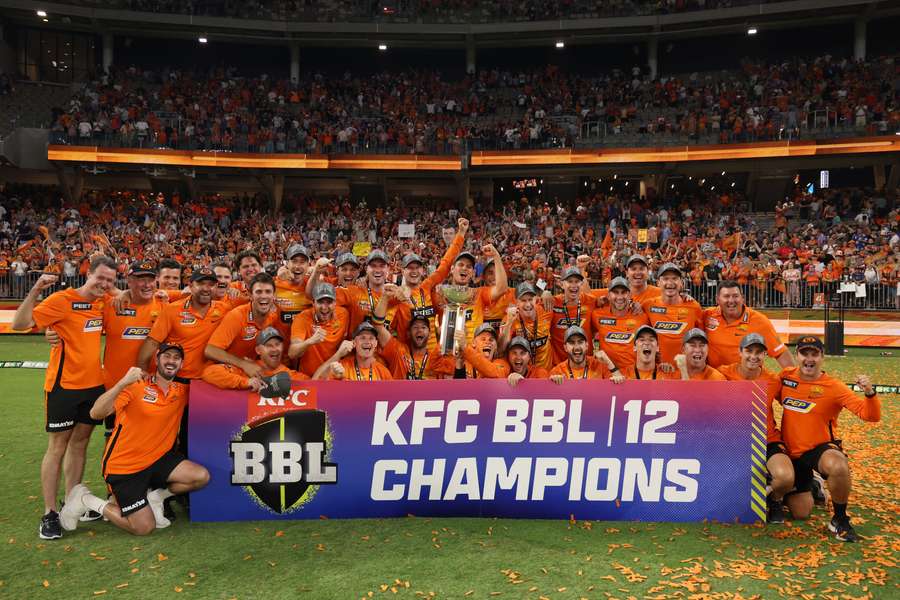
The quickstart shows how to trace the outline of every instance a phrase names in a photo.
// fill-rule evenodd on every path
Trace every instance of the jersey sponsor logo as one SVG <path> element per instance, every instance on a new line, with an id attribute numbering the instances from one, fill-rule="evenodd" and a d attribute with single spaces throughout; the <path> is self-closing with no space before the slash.
<path id="1" fill-rule="evenodd" d="M 122 339 L 131 340 L 143 340 L 148 336 L 151 329 L 150 327 L 126 327 L 122 333 Z"/>
<path id="2" fill-rule="evenodd" d="M 98 332 L 102 330 L 103 322 L 103 318 L 94 318 L 86 321 L 84 327 L 83 332 Z"/>
<path id="3" fill-rule="evenodd" d="M 284 323 L 292 323 L 295 314 L 297 314 L 298 313 L 290 312 L 284 312 L 284 310 L 281 314 L 281 321 Z"/>
<path id="4" fill-rule="evenodd" d="M 800 413 L 808 413 L 815 407 L 816 403 L 807 400 L 790 397 L 786 397 L 782 401 L 784 409 Z"/>
<path id="5" fill-rule="evenodd" d="M 712 317 L 708 317 L 706 321 L 706 329 L 712 331 L 718 328 L 720 322 L 716 318 Z"/>
<path id="6" fill-rule="evenodd" d="M 132 308 L 125 308 L 116 311 L 116 316 L 131 317 L 136 317 L 136 310 Z"/>
<path id="7" fill-rule="evenodd" d="M 436 312 L 433 306 L 428 306 L 426 307 L 414 308 L 411 312 L 412 317 L 417 318 L 430 318 L 435 316 Z"/>
<path id="8" fill-rule="evenodd" d="M 144 389 L 144 394 L 142 400 L 149 403 L 156 403 L 158 399 L 158 395 L 156 390 L 152 387 L 148 387 Z"/>
<path id="9" fill-rule="evenodd" d="M 609 332 L 604 339 L 608 342 L 622 344 L 627 344 L 631 341 L 632 335 L 630 332 Z"/>
<path id="10" fill-rule="evenodd" d="M 664 333 L 678 333 L 685 328 L 686 324 L 681 322 L 671 321 L 659 321 L 654 325 L 654 329 L 659 332 Z"/>
<path id="11" fill-rule="evenodd" d="M 808 394 L 809 398 L 818 398 L 824 396 L 824 388 L 818 385 L 814 385 L 810 387 Z"/>
<path id="12" fill-rule="evenodd" d="M 245 327 L 243 332 L 242 339 L 244 341 L 248 341 L 255 340 L 258 333 L 258 329 L 254 326 L 250 325 Z"/>
<path id="13" fill-rule="evenodd" d="M 536 349 L 544 346 L 547 344 L 549 337 L 541 337 L 529 341 L 530 345 L 532 349 Z"/>
<path id="14" fill-rule="evenodd" d="M 652 306 L 654 307 L 650 307 L 650 312 L 658 314 L 666 314 L 667 310 L 665 307 L 664 307 Z"/>
<path id="15" fill-rule="evenodd" d="M 71 307 L 72 311 L 80 311 L 89 310 L 92 308 L 92 304 L 88 302 L 72 302 Z"/>
<path id="16" fill-rule="evenodd" d="M 197 323 L 197 319 L 193 315 L 187 314 L 182 314 L 181 324 L 184 325 L 191 326 Z"/>
<path id="17" fill-rule="evenodd" d="M 798 382 L 789 379 L 783 378 L 782 379 L 782 385 L 792 388 L 797 388 L 798 386 Z"/>
<path id="18" fill-rule="evenodd" d="M 598 320 L 600 324 L 603 325 L 615 326 L 617 322 L 617 319 L 611 318 L 602 318 Z"/>

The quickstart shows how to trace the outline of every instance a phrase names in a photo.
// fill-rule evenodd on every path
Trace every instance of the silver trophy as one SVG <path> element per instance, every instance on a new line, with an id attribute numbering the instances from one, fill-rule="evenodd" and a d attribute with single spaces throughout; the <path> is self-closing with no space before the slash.
<path id="1" fill-rule="evenodd" d="M 466 328 L 466 307 L 471 305 L 478 290 L 467 286 L 451 285 L 446 284 L 435 287 L 440 295 L 445 299 L 443 317 L 440 324 L 439 339 L 440 350 L 443 355 L 452 355 L 454 351 L 454 338 L 456 331 Z"/>

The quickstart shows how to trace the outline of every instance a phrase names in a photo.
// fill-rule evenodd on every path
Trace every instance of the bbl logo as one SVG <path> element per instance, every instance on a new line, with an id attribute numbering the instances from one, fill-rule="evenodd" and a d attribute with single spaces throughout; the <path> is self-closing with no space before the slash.
<path id="1" fill-rule="evenodd" d="M 283 514 L 299 509 L 313 497 L 318 485 L 337 483 L 337 464 L 327 462 L 327 442 L 330 441 L 325 412 L 318 410 L 293 410 L 249 424 L 230 444 L 229 450 L 233 460 L 232 485 L 245 486 L 252 495 L 273 512 Z"/>

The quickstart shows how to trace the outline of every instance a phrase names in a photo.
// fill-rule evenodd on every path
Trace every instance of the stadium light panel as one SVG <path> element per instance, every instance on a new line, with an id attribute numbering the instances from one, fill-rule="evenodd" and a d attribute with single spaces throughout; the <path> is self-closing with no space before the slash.
<path id="1" fill-rule="evenodd" d="M 753 27 L 749 28 L 748 27 L 747 34 L 750 35 L 756 35 L 758 32 L 757 28 Z"/>
<path id="2" fill-rule="evenodd" d="M 378 49 L 380 51 L 386 51 L 388 48 L 389 47 L 385 44 L 379 44 Z"/>
<path id="3" fill-rule="evenodd" d="M 555 47 L 558 49 L 564 49 L 565 47 L 565 43 L 562 41 L 558 41 L 555 43 Z"/>
<path id="4" fill-rule="evenodd" d="M 44 18 L 41 20 L 45 23 L 49 22 L 49 19 L 48 18 Z"/>
<path id="5" fill-rule="evenodd" d="M 198 40 L 198 42 L 202 44 L 206 44 L 208 41 L 209 40 L 205 37 L 199 37 Z"/>
<path id="6" fill-rule="evenodd" d="M 36 13 L 38 17 L 43 17 L 41 18 L 47 17 L 47 12 L 43 10 L 37 10 Z"/>

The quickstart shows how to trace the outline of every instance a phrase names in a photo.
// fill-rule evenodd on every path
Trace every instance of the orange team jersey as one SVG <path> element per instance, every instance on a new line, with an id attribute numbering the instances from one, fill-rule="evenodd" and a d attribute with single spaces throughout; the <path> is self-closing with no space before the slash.
<path id="1" fill-rule="evenodd" d="M 452 357 L 441 355 L 437 352 L 428 348 L 413 357 L 410 347 L 396 338 L 392 338 L 380 353 L 390 369 L 393 379 L 400 380 L 408 379 L 415 380 L 424 380 L 443 379 L 442 373 L 447 373 L 446 361 L 453 361 Z M 450 371 L 454 368 L 451 364 Z"/>
<path id="2" fill-rule="evenodd" d="M 207 362 L 204 356 L 204 350 L 215 330 L 227 313 L 227 306 L 217 301 L 211 302 L 204 317 L 195 311 L 189 299 L 167 305 L 153 326 L 148 337 L 159 343 L 167 342 L 181 345 L 186 353 L 179 376 L 190 379 L 200 378 Z"/>
<path id="3" fill-rule="evenodd" d="M 60 343 L 51 347 L 49 365 L 46 371 L 44 390 L 49 392 L 56 388 L 76 390 L 91 388 L 103 385 L 101 361 L 101 339 L 103 327 L 103 310 L 112 299 L 107 295 L 91 302 L 79 294 L 74 288 L 54 292 L 33 309 L 33 320 L 39 328 L 52 327 L 60 336 Z"/>
<path id="4" fill-rule="evenodd" d="M 117 311 L 110 302 L 105 307 L 103 312 L 104 328 L 106 339 L 103 362 L 104 384 L 108 390 L 123 377 L 129 368 L 136 365 L 138 352 L 145 339 L 149 334 L 155 322 L 160 316 L 167 305 L 164 300 L 154 296 L 150 302 L 140 305 L 134 304 Z"/>
<path id="5" fill-rule="evenodd" d="M 269 327 L 275 327 L 286 340 L 290 338 L 290 329 L 281 319 L 280 310 L 277 306 L 273 307 L 260 323 L 255 322 L 250 303 L 233 309 L 227 313 L 215 331 L 209 339 L 209 345 L 222 349 L 236 357 L 242 359 L 256 360 L 257 356 L 255 349 L 256 345 L 256 338 L 259 332 Z"/>
<path id="6" fill-rule="evenodd" d="M 497 358 L 489 360 L 483 353 L 468 344 L 463 351 L 464 367 L 467 379 L 490 378 L 488 379 L 503 378 L 509 375 L 510 367 L 506 360 Z M 455 358 L 449 355 L 436 370 L 445 379 L 453 379 L 455 372 Z"/>
<path id="7" fill-rule="evenodd" d="M 547 379 L 549 376 L 549 372 L 548 370 L 538 366 L 529 365 L 525 378 L 528 379 Z M 510 368 L 510 374 L 513 372 Z"/>
<path id="8" fill-rule="evenodd" d="M 674 357 L 681 352 L 683 335 L 692 328 L 702 326 L 702 318 L 703 310 L 697 301 L 685 302 L 680 302 L 670 305 L 664 304 L 660 296 L 646 301 L 642 305 L 650 323 L 658 333 L 660 362 L 673 363 Z"/>
<path id="9" fill-rule="evenodd" d="M 250 389 L 249 383 L 250 379 L 243 370 L 232 365 L 224 364 L 211 364 L 205 368 L 202 375 L 202 379 L 206 382 L 222 389 Z M 261 361 L 254 361 L 263 368 L 263 376 L 268 377 L 280 372 L 287 372 L 290 376 L 292 380 L 307 380 L 310 378 L 303 373 L 292 370 L 283 365 L 273 370 L 266 368 Z"/>
<path id="10" fill-rule="evenodd" d="M 417 286 L 409 290 L 411 303 L 398 303 L 389 327 L 391 328 L 403 343 L 408 343 L 408 328 L 413 315 L 427 317 L 431 331 L 436 331 L 436 319 L 437 311 L 434 305 L 434 288 L 448 277 L 453 261 L 460 251 L 464 241 L 462 235 L 456 235 L 443 256 L 436 270 L 427 277 Z M 433 353 L 438 352 L 438 342 L 436 334 L 428 339 L 428 350 Z"/>
<path id="11" fill-rule="evenodd" d="M 312 307 L 312 301 L 306 293 L 305 289 L 309 276 L 307 275 L 302 279 L 301 283 L 297 284 L 277 278 L 275 280 L 275 301 L 281 311 L 280 316 L 282 322 L 289 326 L 294 316 L 307 309 Z"/>
<path id="12" fill-rule="evenodd" d="M 491 301 L 490 296 L 492 287 L 485 287 L 480 290 L 487 290 L 486 292 L 482 291 L 478 292 L 485 294 L 483 322 L 492 324 L 497 330 L 506 316 L 506 312 L 509 306 L 515 304 L 515 293 L 513 289 L 509 289 L 495 301 Z"/>
<path id="13" fill-rule="evenodd" d="M 632 300 L 638 304 L 642 304 L 646 301 L 661 296 L 661 288 L 648 284 L 643 291 L 636 295 L 632 290 Z M 601 288 L 599 289 L 592 289 L 591 293 L 598 299 L 608 296 L 608 288 Z"/>
<path id="14" fill-rule="evenodd" d="M 518 336 L 526 337 L 531 347 L 531 364 L 548 369 L 553 366 L 550 335 L 552 314 L 544 310 L 541 306 L 535 305 L 535 319 L 528 319 L 521 314 L 513 321 L 510 333 L 510 338 Z"/>
<path id="15" fill-rule="evenodd" d="M 374 361 L 371 367 L 367 368 L 358 365 L 356 361 L 355 355 L 352 354 L 343 358 L 340 363 L 344 368 L 344 376 L 343 381 L 379 381 L 392 380 L 393 378 L 388 368 L 377 361 Z M 329 379 L 335 379 L 333 375 L 329 374 Z"/>
<path id="16" fill-rule="evenodd" d="M 326 333 L 325 339 L 320 343 L 309 346 L 299 361 L 299 370 L 308 376 L 312 376 L 321 364 L 330 358 L 337 350 L 349 333 L 349 313 L 346 309 L 335 305 L 333 318 L 325 323 L 317 321 L 315 309 L 311 308 L 304 311 L 292 322 L 290 336 L 291 340 L 305 340 L 312 336 L 316 327 L 322 327 Z"/>
<path id="17" fill-rule="evenodd" d="M 769 319 L 763 314 L 746 306 L 740 318 L 731 323 L 727 323 L 722 315 L 719 306 L 704 310 L 704 327 L 707 333 L 709 341 L 709 350 L 708 363 L 716 368 L 722 365 L 736 362 L 740 360 L 740 352 L 739 347 L 741 339 L 748 334 L 757 333 L 764 338 L 770 356 L 777 358 L 786 351 L 786 347 L 780 339 Z"/>
<path id="18" fill-rule="evenodd" d="M 697 374 L 691 375 L 689 380 L 694 381 L 726 381 L 726 377 L 714 368 L 707 365 L 703 371 Z"/>
<path id="19" fill-rule="evenodd" d="M 798 458 L 804 453 L 822 444 L 839 439 L 837 428 L 837 418 L 842 409 L 846 408 L 865 421 L 876 422 L 881 418 L 881 402 L 879 397 L 866 398 L 851 391 L 843 382 L 824 373 L 815 381 L 803 381 L 799 375 L 799 367 L 790 367 L 780 373 L 781 386 L 780 401 L 784 408 L 781 425 L 782 438 L 792 458 Z"/>
<path id="20" fill-rule="evenodd" d="M 765 390 L 767 397 L 767 443 L 782 441 L 780 432 L 777 427 L 773 409 L 773 403 L 778 401 L 781 390 L 781 381 L 778 376 L 763 367 L 761 374 L 757 379 L 761 385 L 765 386 Z M 745 380 L 741 375 L 739 367 L 740 363 L 732 363 L 734 364 L 724 365 L 717 369 L 728 381 L 740 381 Z"/>
<path id="21" fill-rule="evenodd" d="M 181 417 L 188 400 L 188 386 L 176 381 L 169 382 L 168 392 L 164 392 L 155 382 L 155 376 L 148 381 L 138 381 L 126 387 L 114 400 L 115 418 L 114 428 L 104 451 L 102 463 L 102 472 L 104 477 L 112 474 L 125 475 L 141 471 L 154 463 L 172 448 L 180 427 Z"/>
<path id="22" fill-rule="evenodd" d="M 554 296 L 551 314 L 551 366 L 567 359 L 564 339 L 566 330 L 571 326 L 578 326 L 583 328 L 588 335 L 589 340 L 593 340 L 591 316 L 595 306 L 595 298 L 588 294 L 580 293 L 577 303 L 569 305 L 565 301 L 565 296 L 561 294 Z M 593 354 L 593 345 L 591 342 L 588 346 L 588 355 Z"/>
<path id="23" fill-rule="evenodd" d="M 608 379 L 611 374 L 605 363 L 592 356 L 588 356 L 585 360 L 585 365 L 581 367 L 573 367 L 570 363 L 568 359 L 559 363 L 550 370 L 549 376 L 562 375 L 566 378 L 571 379 Z"/>
<path id="24" fill-rule="evenodd" d="M 355 285 L 345 287 L 336 287 L 336 304 L 348 310 L 350 316 L 349 331 L 351 335 L 363 321 L 371 320 L 374 308 L 380 300 L 382 294 L 371 290 L 368 286 L 364 287 Z M 390 299 L 384 323 L 385 327 L 389 329 L 400 302 Z"/>
<path id="25" fill-rule="evenodd" d="M 645 313 L 635 315 L 626 310 L 626 316 L 613 316 L 611 308 L 609 305 L 595 309 L 591 314 L 591 328 L 598 338 L 601 350 L 605 352 L 617 367 L 623 370 L 635 364 L 634 334 L 639 327 L 649 324 L 649 320 Z"/>
<path id="26" fill-rule="evenodd" d="M 676 371 L 666 373 L 660 370 L 657 364 L 652 370 L 642 370 L 637 367 L 636 362 L 633 361 L 631 365 L 625 368 L 619 367 L 623 375 L 630 380 L 680 380 L 680 374 Z"/>

